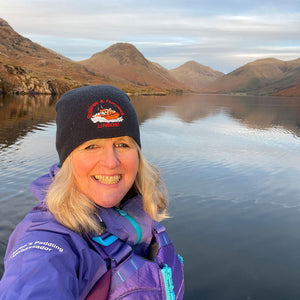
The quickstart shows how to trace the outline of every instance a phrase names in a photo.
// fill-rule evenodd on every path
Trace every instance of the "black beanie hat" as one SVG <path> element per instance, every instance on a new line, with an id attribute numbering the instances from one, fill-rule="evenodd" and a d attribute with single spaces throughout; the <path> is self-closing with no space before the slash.
<path id="1" fill-rule="evenodd" d="M 141 148 L 139 126 L 136 113 L 127 94 L 121 90 L 111 85 L 96 85 L 77 88 L 69 91 L 62 95 L 56 105 L 56 110 L 57 114 L 56 119 L 57 128 L 56 137 L 56 146 L 61 165 L 72 151 L 81 144 L 89 140 L 100 138 L 110 138 L 124 136 L 131 136 Z"/>

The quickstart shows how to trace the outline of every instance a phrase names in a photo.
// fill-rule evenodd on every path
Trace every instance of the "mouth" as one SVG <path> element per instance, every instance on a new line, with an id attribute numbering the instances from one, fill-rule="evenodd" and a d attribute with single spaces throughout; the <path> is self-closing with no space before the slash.
<path id="1" fill-rule="evenodd" d="M 103 184 L 111 185 L 116 184 L 121 180 L 121 175 L 115 175 L 111 176 L 105 175 L 94 175 L 94 179 L 95 179 L 99 182 Z"/>

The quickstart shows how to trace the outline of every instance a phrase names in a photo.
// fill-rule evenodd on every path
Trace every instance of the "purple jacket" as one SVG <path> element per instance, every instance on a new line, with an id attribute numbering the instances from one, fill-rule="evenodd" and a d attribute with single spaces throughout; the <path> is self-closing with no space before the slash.
<path id="1" fill-rule="evenodd" d="M 85 299 L 101 277 L 111 268 L 103 257 L 101 247 L 98 252 L 91 237 L 85 238 L 61 225 L 45 207 L 42 202 L 45 197 L 45 192 L 59 168 L 52 166 L 49 173 L 35 180 L 31 185 L 31 190 L 37 199 L 41 201 L 17 226 L 11 235 L 8 244 L 4 261 L 5 265 L 5 271 L 0 283 L 0 299 L 52 299 Z M 135 220 L 141 228 L 141 233 L 137 232 L 133 225 L 119 212 L 112 208 L 100 208 L 98 212 L 106 226 L 106 235 L 112 235 L 118 237 L 118 241 L 123 241 L 122 245 L 130 246 L 130 250 L 134 248 L 134 257 L 130 258 L 133 265 L 137 268 L 139 257 L 147 257 L 153 237 L 153 229 L 158 223 L 153 221 L 144 211 L 141 196 L 136 196 L 124 202 L 120 208 Z M 116 269 L 115 273 L 120 276 L 120 270 Z M 180 279 L 183 286 L 183 274 Z M 131 299 L 145 299 L 136 297 Z M 116 280 L 111 283 L 116 285 Z"/>

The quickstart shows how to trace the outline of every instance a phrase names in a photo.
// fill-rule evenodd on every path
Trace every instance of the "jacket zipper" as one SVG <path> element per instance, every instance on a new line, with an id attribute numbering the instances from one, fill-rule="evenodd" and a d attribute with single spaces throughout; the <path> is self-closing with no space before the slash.
<path id="1" fill-rule="evenodd" d="M 125 217 L 131 224 L 134 228 L 136 232 L 137 238 L 137 240 L 135 244 L 138 244 L 140 241 L 142 237 L 142 230 L 140 226 L 137 221 L 128 214 L 123 210 L 119 208 L 114 208 L 114 210 L 118 212 L 121 216 Z"/>

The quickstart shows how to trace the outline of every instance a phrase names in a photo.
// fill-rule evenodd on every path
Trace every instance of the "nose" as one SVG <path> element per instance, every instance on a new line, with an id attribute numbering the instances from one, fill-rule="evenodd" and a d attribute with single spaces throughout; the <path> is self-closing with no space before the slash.
<path id="1" fill-rule="evenodd" d="M 101 162 L 102 165 L 110 169 L 114 169 L 115 168 L 119 165 L 119 161 L 116 150 L 113 144 L 112 143 L 108 143 L 104 146 L 103 150 Z"/>

